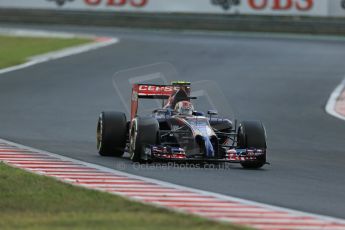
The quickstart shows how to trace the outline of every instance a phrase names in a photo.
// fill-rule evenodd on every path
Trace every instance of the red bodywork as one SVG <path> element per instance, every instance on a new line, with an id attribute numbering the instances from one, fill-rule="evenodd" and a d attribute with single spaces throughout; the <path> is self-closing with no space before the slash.
<path id="1" fill-rule="evenodd" d="M 134 84 L 132 89 L 131 104 L 131 121 L 136 117 L 138 110 L 138 99 L 141 98 L 165 99 L 168 99 L 166 105 L 165 103 L 164 108 L 170 107 L 175 99 L 175 95 L 179 90 L 183 90 L 185 94 L 189 97 L 190 95 L 190 86 L 172 85 L 162 85 L 142 84 Z"/>

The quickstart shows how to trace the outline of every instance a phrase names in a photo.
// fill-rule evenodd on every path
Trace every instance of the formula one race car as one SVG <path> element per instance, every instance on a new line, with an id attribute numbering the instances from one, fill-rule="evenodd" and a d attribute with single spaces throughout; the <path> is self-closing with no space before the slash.
<path id="1" fill-rule="evenodd" d="M 178 162 L 219 163 L 221 162 L 239 163 L 245 168 L 259 168 L 266 164 L 266 132 L 262 123 L 254 121 L 242 121 L 237 128 L 229 119 L 217 117 L 217 112 L 210 110 L 207 117 L 201 112 L 195 111 L 191 100 L 196 98 L 191 97 L 191 84 L 187 82 L 173 82 L 171 85 L 134 84 L 132 89 L 130 121 L 127 121 L 125 113 L 119 112 L 102 112 L 99 117 L 97 128 L 97 146 L 99 154 L 103 156 L 114 156 L 121 157 L 126 150 L 130 155 L 131 160 L 135 162 L 155 162 L 159 161 Z M 150 116 L 138 116 L 138 103 L 140 98 L 163 99 L 163 108 L 155 109 Z"/>

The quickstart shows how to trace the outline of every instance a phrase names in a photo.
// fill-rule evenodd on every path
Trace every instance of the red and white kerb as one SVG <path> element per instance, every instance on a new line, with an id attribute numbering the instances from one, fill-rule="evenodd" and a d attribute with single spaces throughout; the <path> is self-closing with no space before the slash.
<path id="1" fill-rule="evenodd" d="M 83 162 L 19 145 L 2 140 L 0 140 L 0 160 L 9 165 L 35 173 L 57 178 L 61 181 L 80 186 L 109 192 L 139 201 L 189 213 L 215 220 L 232 222 L 233 223 L 253 227 L 257 229 L 278 230 L 296 229 L 301 230 L 345 230 L 345 221 L 337 219 L 314 215 L 286 209 L 275 207 L 199 190 L 189 188 L 128 174 L 118 171 Z"/>

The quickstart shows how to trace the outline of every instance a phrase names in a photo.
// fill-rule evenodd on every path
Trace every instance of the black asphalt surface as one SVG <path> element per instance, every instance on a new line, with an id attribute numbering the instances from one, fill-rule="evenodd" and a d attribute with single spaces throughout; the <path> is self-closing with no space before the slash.
<path id="1" fill-rule="evenodd" d="M 345 122 L 332 117 L 325 112 L 324 108 L 330 94 L 345 76 L 345 40 L 327 38 L 314 40 L 308 37 L 294 38 L 268 35 L 192 33 L 184 32 L 126 30 L 122 29 L 62 27 L 53 26 L 37 27 L 55 30 L 79 32 L 120 37 L 120 43 L 109 47 L 41 64 L 24 69 L 0 75 L 0 137 L 26 145 L 131 173 L 205 190 L 313 213 L 345 218 Z M 103 110 L 124 110 L 124 106 L 113 86 L 112 79 L 116 72 L 129 68 L 168 61 L 178 72 L 178 78 L 195 82 L 202 80 L 211 80 L 218 84 L 238 119 L 258 119 L 265 123 L 268 137 L 270 166 L 266 166 L 261 170 L 243 170 L 238 164 L 224 170 L 220 169 L 142 168 L 134 167 L 128 159 L 107 158 L 98 156 L 95 144 L 95 128 L 99 112 Z"/>

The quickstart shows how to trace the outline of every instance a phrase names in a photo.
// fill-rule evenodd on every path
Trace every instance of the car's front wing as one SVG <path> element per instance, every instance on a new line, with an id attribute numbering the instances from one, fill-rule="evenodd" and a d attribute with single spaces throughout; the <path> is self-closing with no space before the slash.
<path id="1" fill-rule="evenodd" d="M 252 148 L 248 149 L 230 148 L 225 150 L 222 156 L 217 157 L 213 158 L 207 158 L 201 154 L 197 155 L 196 154 L 192 155 L 188 154 L 183 148 L 176 147 L 162 146 L 147 145 L 145 148 L 143 159 L 147 160 L 156 161 L 164 161 L 187 162 L 203 162 L 222 163 L 220 162 L 236 163 L 255 162 L 266 158 L 266 149 L 256 149 Z"/>

